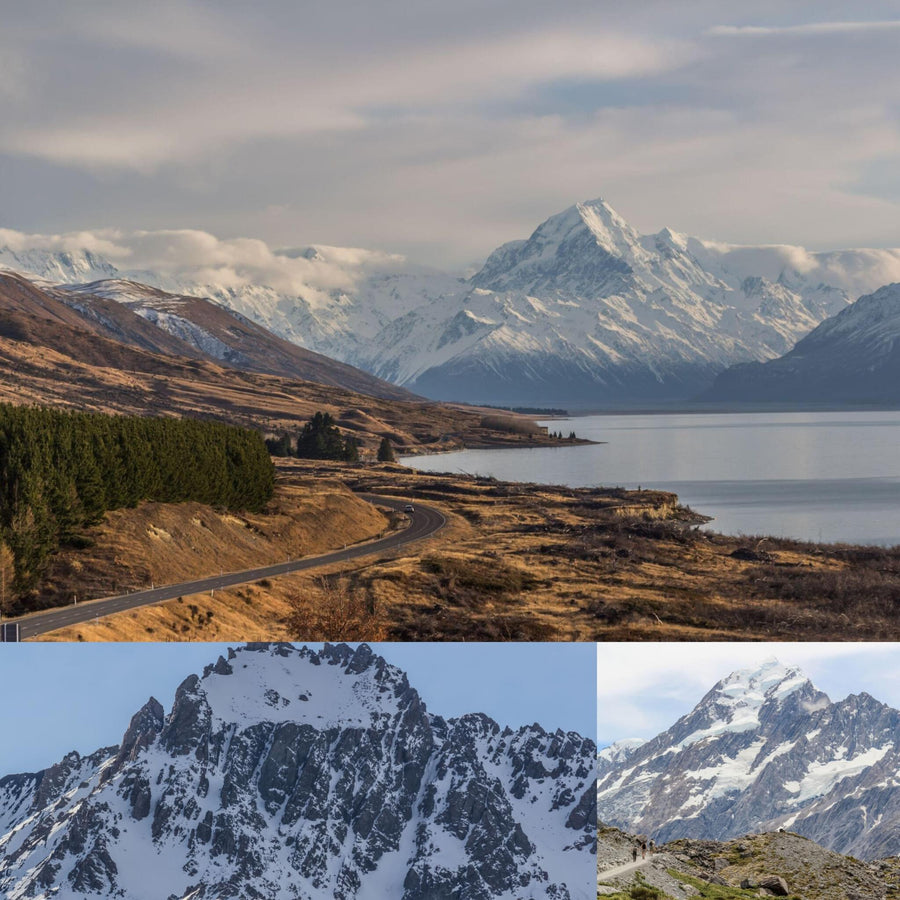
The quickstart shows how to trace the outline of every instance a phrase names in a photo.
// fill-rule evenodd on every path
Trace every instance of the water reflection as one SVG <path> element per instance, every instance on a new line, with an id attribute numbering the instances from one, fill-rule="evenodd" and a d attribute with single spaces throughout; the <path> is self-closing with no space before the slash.
<path id="1" fill-rule="evenodd" d="M 900 470 L 897 449 L 900 444 L 900 412 L 867 412 L 640 415 L 596 416 L 553 421 L 550 428 L 605 442 L 601 445 L 517 450 L 466 451 L 407 460 L 417 468 L 430 471 L 461 471 L 504 479 L 584 486 L 595 485 L 644 486 L 676 491 L 684 502 L 716 519 L 711 528 L 733 534 L 769 534 L 813 540 L 900 544 Z"/>

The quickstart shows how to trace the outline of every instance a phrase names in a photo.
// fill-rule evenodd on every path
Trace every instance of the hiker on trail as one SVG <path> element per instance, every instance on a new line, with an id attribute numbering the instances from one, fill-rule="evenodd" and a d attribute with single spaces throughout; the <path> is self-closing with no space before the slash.
<path id="1" fill-rule="evenodd" d="M 647 844 L 645 840 L 641 845 L 641 859 L 645 859 L 646 852 L 647 848 Z"/>
<path id="2" fill-rule="evenodd" d="M 636 862 L 637 858 L 637 848 L 633 846 L 632 851 L 633 862 Z"/>
<path id="3" fill-rule="evenodd" d="M 651 839 L 649 843 L 649 849 L 651 856 L 652 856 L 655 851 L 654 845 L 654 841 Z"/>

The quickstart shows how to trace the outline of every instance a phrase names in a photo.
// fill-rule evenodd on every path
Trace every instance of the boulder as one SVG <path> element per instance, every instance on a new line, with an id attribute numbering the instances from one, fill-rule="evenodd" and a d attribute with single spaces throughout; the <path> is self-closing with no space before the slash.
<path id="1" fill-rule="evenodd" d="M 759 879 L 758 883 L 760 887 L 765 889 L 775 896 L 788 896 L 789 892 L 788 885 L 783 877 L 775 875 L 767 875 Z"/>

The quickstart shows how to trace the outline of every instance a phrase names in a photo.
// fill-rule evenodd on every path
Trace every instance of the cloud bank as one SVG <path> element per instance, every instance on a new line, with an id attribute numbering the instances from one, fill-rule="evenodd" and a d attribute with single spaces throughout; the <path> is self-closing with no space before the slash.
<path id="1" fill-rule="evenodd" d="M 668 226 L 734 243 L 783 243 L 814 247 L 899 245 L 900 58 L 896 52 L 896 6 L 887 0 L 870 0 L 862 13 L 850 2 L 775 4 L 772 0 L 627 4 L 566 0 L 551 7 L 533 0 L 355 4 L 344 0 L 312 6 L 277 0 L 248 5 L 168 0 L 151 8 L 96 0 L 65 6 L 40 0 L 6 11 L 0 41 L 0 184 L 4 226 L 30 231 L 188 229 L 235 237 L 252 233 L 272 246 L 311 243 L 372 247 L 439 264 L 470 262 L 576 200 L 603 195 L 646 233 Z"/>
<path id="2" fill-rule="evenodd" d="M 29 233 L 0 228 L 0 254 L 5 247 L 14 253 L 38 250 L 53 252 L 74 252 L 85 250 L 102 257 L 122 272 L 139 276 L 146 271 L 183 283 L 212 284 L 230 291 L 250 287 L 271 288 L 285 295 L 303 295 L 309 300 L 322 293 L 350 291 L 364 278 L 380 273 L 411 270 L 404 256 L 363 249 L 320 246 L 302 248 L 272 249 L 262 240 L 245 238 L 221 239 L 207 232 L 188 229 L 126 232 L 115 230 L 73 232 L 53 235 Z"/>

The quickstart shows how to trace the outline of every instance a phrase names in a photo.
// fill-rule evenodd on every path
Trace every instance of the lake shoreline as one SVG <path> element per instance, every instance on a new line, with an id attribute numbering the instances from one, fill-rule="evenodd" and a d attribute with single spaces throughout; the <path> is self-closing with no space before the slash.
<path id="1" fill-rule="evenodd" d="M 620 408 L 570 409 L 568 416 L 541 416 L 536 418 L 540 421 L 595 417 L 654 415 L 711 415 L 789 413 L 843 413 L 866 412 L 900 412 L 900 402 L 894 405 L 882 403 L 845 405 L 825 403 L 817 404 L 773 403 L 721 404 L 685 402 L 671 405 L 636 406 L 628 406 Z"/>
<path id="2" fill-rule="evenodd" d="M 453 469 L 520 483 L 565 484 L 571 487 L 619 486 L 629 490 L 647 486 L 677 493 L 683 503 L 714 518 L 716 529 L 725 535 L 763 534 L 813 542 L 874 546 L 900 546 L 900 480 L 894 448 L 900 440 L 900 411 L 855 410 L 838 412 L 692 413 L 606 415 L 568 419 L 569 425 L 559 425 L 560 420 L 543 420 L 543 424 L 564 431 L 574 428 L 587 440 L 562 445 L 572 447 L 570 454 L 543 454 L 540 442 L 519 444 L 528 454 L 495 453 L 504 446 L 459 450 L 444 462 L 415 453 L 402 455 L 407 464 L 425 473 Z"/>

